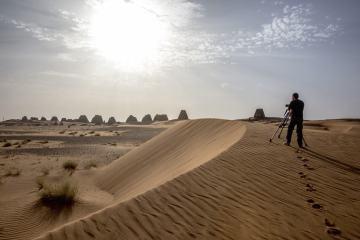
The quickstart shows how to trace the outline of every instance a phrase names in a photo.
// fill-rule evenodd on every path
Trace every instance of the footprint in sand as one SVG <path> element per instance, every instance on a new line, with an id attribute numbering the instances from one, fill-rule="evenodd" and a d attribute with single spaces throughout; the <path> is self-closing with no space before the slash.
<path id="1" fill-rule="evenodd" d="M 313 203 L 312 206 L 312 208 L 317 209 L 322 209 L 322 206 L 321 205 L 317 203 Z"/>
<path id="2" fill-rule="evenodd" d="M 308 170 L 315 170 L 315 168 L 311 167 L 307 164 L 306 163 L 302 165 Z"/>
<path id="3" fill-rule="evenodd" d="M 307 191 L 311 192 L 316 191 L 316 190 L 313 185 L 309 184 L 306 184 L 306 188 L 307 186 L 306 191 Z"/>
<path id="4" fill-rule="evenodd" d="M 300 159 L 304 162 L 308 162 L 309 160 L 307 158 L 303 157 Z"/>
<path id="5" fill-rule="evenodd" d="M 341 230 L 339 228 L 335 227 L 335 223 L 332 222 L 326 218 L 325 219 L 326 233 L 328 233 L 330 235 L 337 236 L 341 235 Z"/>
<path id="6" fill-rule="evenodd" d="M 306 178 L 308 176 L 302 172 L 297 173 L 300 175 L 300 178 Z"/>

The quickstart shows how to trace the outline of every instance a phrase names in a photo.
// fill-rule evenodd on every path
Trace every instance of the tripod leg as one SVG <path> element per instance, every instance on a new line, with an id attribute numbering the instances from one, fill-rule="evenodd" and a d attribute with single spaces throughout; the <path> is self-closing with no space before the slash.
<path id="1" fill-rule="evenodd" d="M 287 124 L 289 119 L 289 117 L 287 117 L 286 120 L 282 126 L 282 127 L 278 136 L 278 138 L 280 138 L 283 130 Z"/>
<path id="2" fill-rule="evenodd" d="M 280 125 L 274 133 L 272 137 L 271 137 L 269 141 L 272 142 L 273 139 L 279 130 L 281 125 Z"/>
<path id="3" fill-rule="evenodd" d="M 304 135 L 303 138 L 302 137 L 305 147 L 308 147 L 309 146 L 305 140 Z"/>
<path id="4" fill-rule="evenodd" d="M 288 110 L 286 110 L 284 114 L 284 118 L 279 126 L 273 135 L 270 139 L 269 141 L 272 142 L 273 138 L 275 137 L 277 133 L 284 124 L 286 120 L 287 122 L 288 116 Z"/>

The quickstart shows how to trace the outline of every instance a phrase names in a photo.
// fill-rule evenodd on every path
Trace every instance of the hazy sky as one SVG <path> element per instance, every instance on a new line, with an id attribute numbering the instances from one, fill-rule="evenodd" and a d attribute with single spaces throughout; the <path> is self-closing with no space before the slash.
<path id="1" fill-rule="evenodd" d="M 73 118 L 85 113 L 89 117 L 99 113 L 107 119 L 110 115 L 123 122 L 130 113 L 140 118 L 147 113 L 167 113 L 171 118 L 176 117 L 181 109 L 186 109 L 191 118 L 213 117 L 234 119 L 248 117 L 259 107 L 264 108 L 266 115 L 280 116 L 293 91 L 298 91 L 306 106 L 305 118 L 312 119 L 351 117 L 360 117 L 360 0 L 272 1 L 264 0 L 80 0 L 51 1 L 47 0 L 0 0 L 0 118 L 18 118 L 22 116 L 53 116 Z"/>

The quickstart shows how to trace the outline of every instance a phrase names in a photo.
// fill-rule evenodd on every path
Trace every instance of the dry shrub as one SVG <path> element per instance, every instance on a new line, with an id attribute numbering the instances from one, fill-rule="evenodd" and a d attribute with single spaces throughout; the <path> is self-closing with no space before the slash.
<path id="1" fill-rule="evenodd" d="M 66 161 L 65 161 L 62 166 L 63 166 L 64 169 L 70 171 L 75 171 L 78 165 L 79 164 L 74 161 L 70 160 Z"/>
<path id="2" fill-rule="evenodd" d="M 4 145 L 3 143 L 3 147 L 10 147 L 12 144 L 8 142 L 7 141 Z"/>
<path id="3" fill-rule="evenodd" d="M 41 202 L 47 205 L 71 205 L 75 203 L 78 192 L 78 190 L 77 185 L 73 182 L 67 179 L 63 180 L 59 182 L 54 182 L 52 183 L 46 182 L 45 178 L 38 178 L 37 183 L 39 187 L 40 192 L 39 190 L 40 200 Z"/>

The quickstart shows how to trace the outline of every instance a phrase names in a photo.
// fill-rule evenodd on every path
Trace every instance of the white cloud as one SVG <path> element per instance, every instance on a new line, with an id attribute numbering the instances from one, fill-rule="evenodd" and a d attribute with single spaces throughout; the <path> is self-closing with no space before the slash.
<path id="1" fill-rule="evenodd" d="M 272 21 L 259 26 L 259 31 L 253 31 L 241 29 L 227 33 L 212 33 L 194 27 L 194 21 L 205 16 L 204 6 L 188 0 L 154 0 L 150 1 L 140 0 L 136 1 L 128 0 L 131 4 L 136 4 L 150 12 L 169 25 L 170 33 L 169 40 L 162 45 L 161 52 L 163 56 L 162 66 L 169 66 L 193 63 L 208 63 L 221 62 L 235 55 L 253 56 L 262 51 L 272 52 L 278 49 L 304 48 L 319 43 L 332 42 L 340 27 L 335 23 L 315 23 L 312 19 L 314 14 L 310 5 L 298 5 L 294 6 L 284 5 L 284 1 L 277 1 L 273 4 L 282 9 L 281 13 L 272 15 Z M 83 50 L 89 53 L 95 52 L 89 40 L 89 25 L 90 19 L 85 17 L 81 18 L 76 14 L 67 10 L 61 9 L 56 11 L 58 17 L 64 21 L 66 27 L 55 29 L 49 29 L 41 23 L 26 23 L 21 21 L 0 16 L 0 21 L 4 21 L 31 34 L 35 38 L 41 41 L 55 41 L 71 50 Z M 64 61 L 73 61 L 75 58 L 68 54 L 64 55 L 60 53 L 57 57 Z M 90 10 L 99 4 L 99 0 L 85 0 Z"/>
<path id="2" fill-rule="evenodd" d="M 280 16 L 274 16 L 271 23 L 262 25 L 261 31 L 249 33 L 238 32 L 237 48 L 241 49 L 264 50 L 272 50 L 286 48 L 303 48 L 320 42 L 324 42 L 335 36 L 339 28 L 336 24 L 314 24 L 311 18 L 313 14 L 310 7 L 302 5 L 293 6 L 285 5 Z"/>

